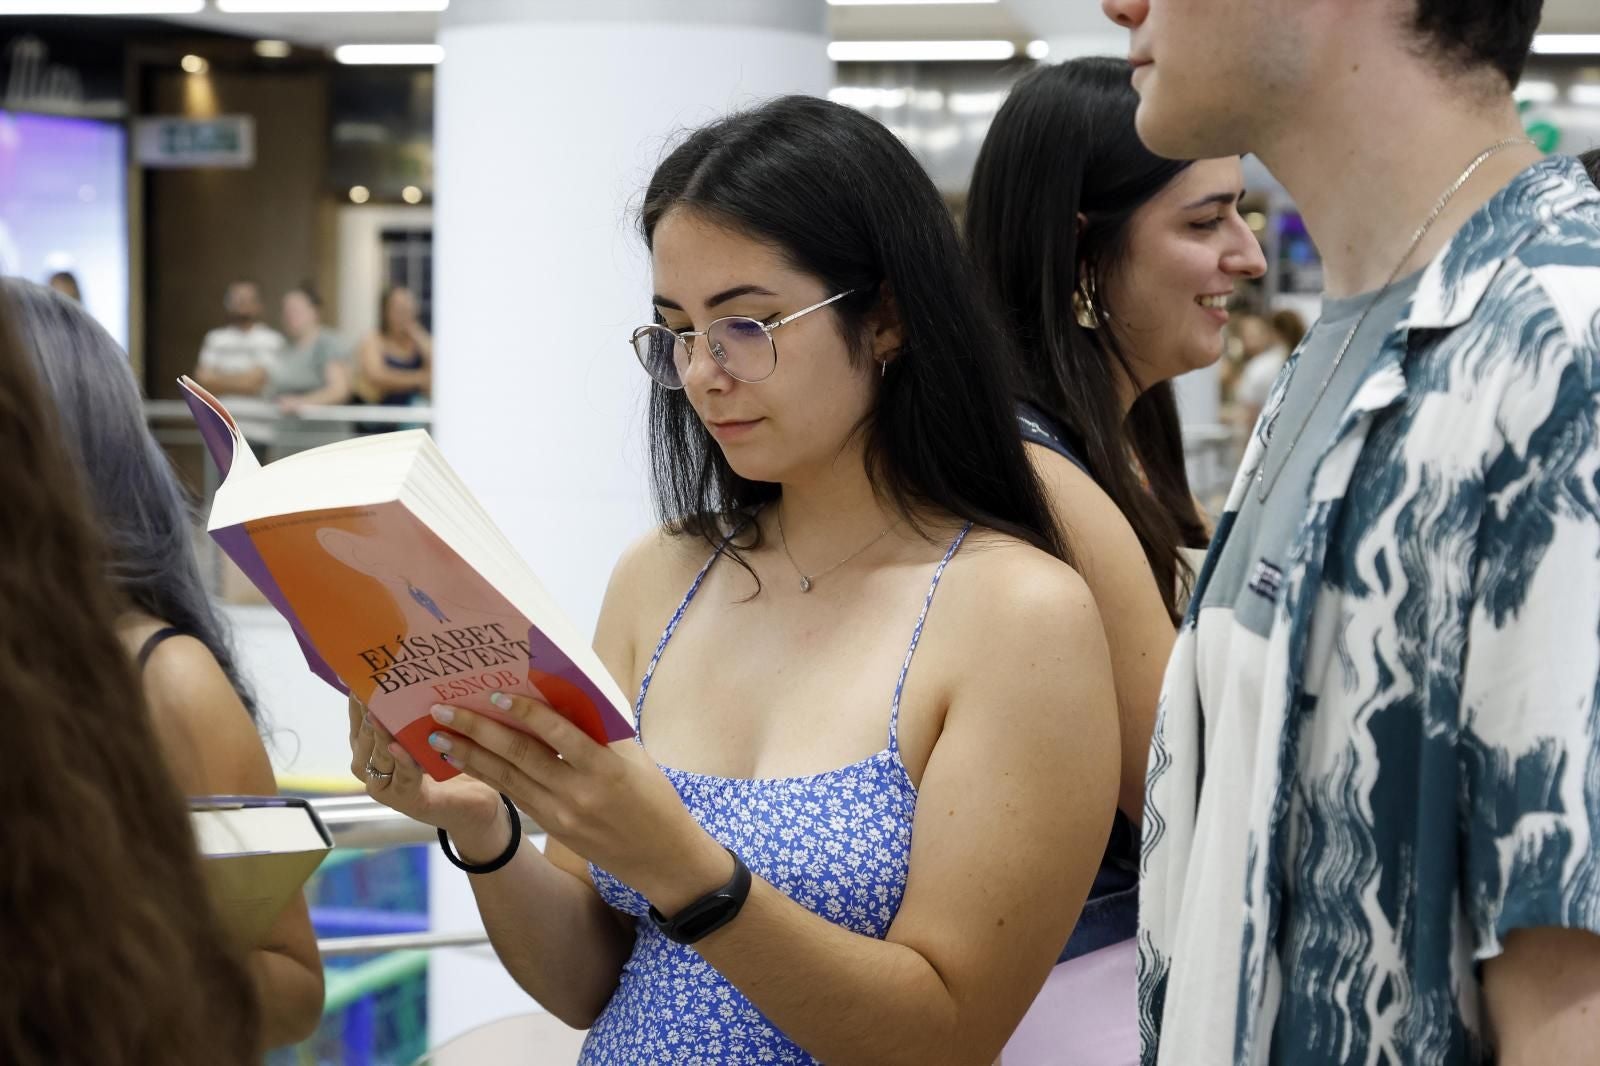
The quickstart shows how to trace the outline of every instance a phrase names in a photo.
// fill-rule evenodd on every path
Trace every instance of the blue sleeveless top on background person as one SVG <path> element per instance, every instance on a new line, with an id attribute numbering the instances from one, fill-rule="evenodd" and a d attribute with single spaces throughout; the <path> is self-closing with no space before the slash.
<path id="1" fill-rule="evenodd" d="M 1138 901 L 1139 835 L 1136 828 L 1119 809 L 1115 815 L 1109 840 L 1083 911 L 1058 960 L 1065 962 L 1101 948 L 1133 939 L 1137 935 Z M 1089 470 L 1077 453 L 1080 448 L 1064 426 L 1040 409 L 1025 402 L 1018 402 L 1016 407 L 1019 429 L 1024 440 L 1044 447 L 1068 460 L 1088 474 Z"/>
<path id="2" fill-rule="evenodd" d="M 971 529 L 970 523 L 956 536 L 934 572 L 895 685 L 888 721 L 887 746 L 877 754 L 842 768 L 803 777 L 756 779 L 726 778 L 661 767 L 690 812 L 709 834 L 739 855 L 751 871 L 806 908 L 857 934 L 883 939 L 896 916 L 906 886 L 917 792 L 899 755 L 898 726 L 901 694 L 943 571 Z M 613 996 L 591 1029 L 580 1059 L 581 1066 L 626 1066 L 667 1063 L 784 1066 L 818 1061 L 774 1027 L 753 1004 L 692 948 L 666 939 L 647 918 L 649 903 L 633 889 L 591 864 L 591 880 L 604 903 L 637 919 L 635 944 Z M 658 662 L 721 549 L 701 569 L 662 635 L 641 684 L 635 709 L 642 744 L 644 703 Z"/>

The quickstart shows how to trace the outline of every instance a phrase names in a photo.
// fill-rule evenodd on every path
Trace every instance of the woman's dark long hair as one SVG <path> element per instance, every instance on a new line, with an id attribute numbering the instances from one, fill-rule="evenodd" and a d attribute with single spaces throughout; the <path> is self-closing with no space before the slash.
<path id="1" fill-rule="evenodd" d="M 251 689 L 243 680 L 228 632 L 205 590 L 191 540 L 190 509 L 182 487 L 165 454 L 146 428 L 138 389 L 124 351 L 82 306 L 45 287 L 14 278 L 0 280 L 0 297 L 11 306 L 18 333 L 33 357 L 65 431 L 68 453 L 88 489 L 109 553 L 109 575 L 129 605 L 201 641 L 216 659 L 253 718 L 260 719 Z"/>
<path id="2" fill-rule="evenodd" d="M 1121 379 L 1135 380 L 1129 359 L 1107 326 L 1087 330 L 1075 320 L 1071 296 L 1081 284 L 1093 294 L 1103 324 L 1119 316 L 1107 302 L 1108 281 L 1127 268 L 1129 225 L 1136 211 L 1190 165 L 1154 156 L 1140 141 L 1134 127 L 1138 98 L 1130 83 L 1132 67 L 1121 59 L 1087 58 L 1039 68 L 1017 81 L 992 124 L 977 161 L 967 204 L 966 239 L 972 261 L 1014 336 L 1020 395 L 1064 426 L 1093 478 L 1113 500 L 1138 536 L 1170 615 L 1176 620 L 1180 578 L 1186 585 L 1192 578 L 1178 548 L 1205 545 L 1209 537 L 1189 487 L 1176 402 L 1170 383 L 1160 383 L 1143 392 L 1124 419 L 1119 398 Z M 1142 486 L 1129 461 L 1130 450 L 1145 472 L 1149 488 Z"/>
<path id="3" fill-rule="evenodd" d="M 662 161 L 649 184 L 639 221 L 647 245 L 667 211 L 688 208 L 780 248 L 796 268 L 821 280 L 830 292 L 857 291 L 825 312 L 838 314 L 843 336 L 857 339 L 858 358 L 865 359 L 866 322 L 885 294 L 893 294 L 904 343 L 888 367 L 864 426 L 867 464 L 878 494 L 915 523 L 915 511 L 937 510 L 1015 536 L 1070 562 L 1067 550 L 1021 446 L 1007 384 L 1004 334 L 988 312 L 960 248 L 953 221 L 931 180 L 902 144 L 879 123 L 851 109 L 814 97 L 790 96 L 723 118 L 693 133 Z M 667 528 L 702 536 L 714 544 L 755 507 L 778 497 L 779 485 L 747 480 L 735 473 L 682 392 L 652 387 L 650 441 L 657 508 Z"/>
<path id="4" fill-rule="evenodd" d="M 33 357 L 23 351 L 6 294 L 0 291 L 0 603 L 0 700 L 13 713 L 5 769 L 0 781 L 0 1027 L 0 1060 L 12 1066 L 94 1063 L 100 1066 L 238 1066 L 259 1060 L 256 992 L 241 954 L 231 949 L 209 901 L 183 797 L 170 776 L 141 694 L 136 668 L 116 637 L 115 618 L 122 605 L 105 579 L 104 548 L 58 415 L 36 376 Z"/>

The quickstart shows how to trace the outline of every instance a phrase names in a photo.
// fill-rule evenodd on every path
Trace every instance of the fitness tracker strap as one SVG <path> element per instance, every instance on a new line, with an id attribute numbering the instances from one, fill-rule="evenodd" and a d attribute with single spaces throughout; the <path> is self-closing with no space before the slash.
<path id="1" fill-rule="evenodd" d="M 649 909 L 649 917 L 657 929 L 668 938 L 678 943 L 688 945 L 694 943 L 730 922 L 739 912 L 748 897 L 752 881 L 750 872 L 738 855 L 725 847 L 734 862 L 734 872 L 728 883 L 691 903 L 669 919 L 665 917 L 652 905 Z"/>

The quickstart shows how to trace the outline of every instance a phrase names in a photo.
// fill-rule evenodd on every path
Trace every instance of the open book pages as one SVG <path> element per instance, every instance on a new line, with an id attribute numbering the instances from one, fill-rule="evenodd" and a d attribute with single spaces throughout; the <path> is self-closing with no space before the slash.
<path id="1" fill-rule="evenodd" d="M 212 900 L 226 930 L 237 945 L 247 949 L 264 945 L 274 923 L 332 847 L 331 839 L 307 800 L 287 797 L 216 796 L 191 798 L 191 821 Z"/>
<path id="2" fill-rule="evenodd" d="M 414 430 L 355 438 L 259 465 L 224 408 L 186 377 L 182 381 L 201 433 L 224 476 L 207 523 L 212 537 L 293 627 L 311 669 L 337 689 L 355 695 L 429 774 L 442 781 L 457 772 L 427 745 L 427 735 L 438 728 L 428 712 L 435 703 L 458 705 L 515 725 L 487 701 L 496 692 L 542 698 L 602 743 L 632 737 L 630 706 L 592 649 L 448 464 L 426 431 Z"/>

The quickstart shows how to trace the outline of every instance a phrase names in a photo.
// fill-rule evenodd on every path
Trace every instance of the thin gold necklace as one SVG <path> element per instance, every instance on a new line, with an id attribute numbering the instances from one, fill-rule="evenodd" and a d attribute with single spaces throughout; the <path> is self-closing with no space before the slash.
<path id="1" fill-rule="evenodd" d="M 1473 160 L 1438 200 L 1430 215 L 1415 232 L 1408 248 L 1385 283 L 1366 305 L 1350 332 L 1346 336 L 1328 370 L 1323 377 L 1307 411 L 1315 410 L 1359 331 L 1374 308 L 1397 279 L 1414 252 L 1453 198 L 1486 160 L 1505 150 L 1518 145 L 1535 143 L 1526 138 L 1508 138 L 1487 148 Z M 1264 502 L 1288 463 L 1294 449 L 1311 420 L 1308 414 L 1286 446 L 1270 477 L 1267 477 L 1268 456 L 1264 454 L 1255 478 L 1259 502 Z M 1266 441 L 1270 446 L 1277 415 L 1276 411 L 1265 431 Z"/>
<path id="2" fill-rule="evenodd" d="M 782 504 L 780 500 L 776 509 L 776 517 L 782 550 L 799 578 L 799 586 L 802 593 L 809 593 L 814 586 L 816 580 L 826 576 L 862 554 L 885 537 L 900 523 L 897 519 L 880 533 L 844 558 L 824 569 L 809 575 L 803 571 L 790 552 L 788 548 L 782 520 Z"/>

